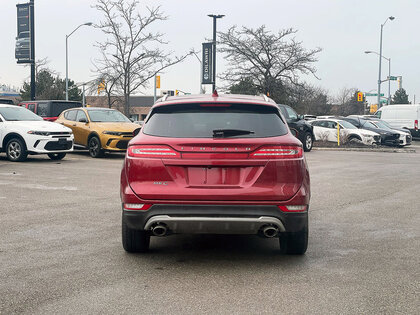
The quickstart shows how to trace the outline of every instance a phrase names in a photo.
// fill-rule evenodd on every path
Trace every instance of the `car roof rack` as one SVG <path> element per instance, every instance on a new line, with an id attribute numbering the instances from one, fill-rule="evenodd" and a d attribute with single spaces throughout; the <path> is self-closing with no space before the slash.
<path id="1" fill-rule="evenodd" d="M 161 102 L 166 101 L 167 97 L 168 99 L 169 94 L 165 94 L 162 98 L 161 101 L 163 101 Z"/>
<path id="2" fill-rule="evenodd" d="M 261 92 L 260 96 L 263 97 L 264 101 L 271 103 L 275 103 L 273 99 L 269 98 L 266 94 L 262 93 Z"/>

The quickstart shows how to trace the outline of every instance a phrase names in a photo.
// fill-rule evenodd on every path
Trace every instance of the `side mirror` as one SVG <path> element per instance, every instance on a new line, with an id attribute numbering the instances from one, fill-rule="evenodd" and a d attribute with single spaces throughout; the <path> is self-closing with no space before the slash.
<path id="1" fill-rule="evenodd" d="M 297 118 L 299 120 L 304 120 L 304 115 L 298 115 Z"/>
<path id="2" fill-rule="evenodd" d="M 81 118 L 79 121 L 79 122 L 84 123 L 88 123 L 87 119 L 85 118 Z"/>

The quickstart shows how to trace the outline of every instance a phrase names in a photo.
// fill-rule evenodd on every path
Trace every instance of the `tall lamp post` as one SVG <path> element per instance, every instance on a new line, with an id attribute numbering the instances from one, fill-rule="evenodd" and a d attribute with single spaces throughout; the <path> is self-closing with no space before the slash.
<path id="1" fill-rule="evenodd" d="M 218 18 L 221 18 L 225 16 L 226 15 L 219 15 L 209 14 L 208 16 L 212 18 L 213 18 L 213 83 L 212 92 L 214 92 L 216 88 L 216 22 Z"/>
<path id="2" fill-rule="evenodd" d="M 382 53 L 382 42 L 383 28 L 387 21 L 390 20 L 392 20 L 391 21 L 395 19 L 395 17 L 391 16 L 387 18 L 383 24 L 381 24 L 380 39 L 380 43 L 379 62 L 379 67 L 378 86 L 378 108 L 380 105 L 380 101 L 381 83 L 381 71 Z"/>
<path id="3" fill-rule="evenodd" d="M 389 64 L 388 71 L 388 99 L 387 104 L 390 105 L 391 96 L 390 95 L 390 88 L 391 66 L 391 58 L 388 58 L 382 55 L 381 57 L 386 60 L 388 61 L 388 66 Z M 365 51 L 365 54 L 368 54 L 373 53 L 379 56 L 380 54 L 374 51 Z"/>
<path id="4" fill-rule="evenodd" d="M 68 102 L 68 38 L 81 27 L 84 26 L 91 26 L 92 24 L 91 22 L 87 22 L 80 25 L 76 28 L 68 35 L 66 35 L 66 99 Z"/>
<path id="5" fill-rule="evenodd" d="M 197 55 L 195 51 L 192 51 L 192 52 L 195 56 L 199 62 L 200 64 L 200 81 L 199 79 L 200 86 L 199 93 L 202 94 L 203 94 L 202 83 L 202 61 Z"/>

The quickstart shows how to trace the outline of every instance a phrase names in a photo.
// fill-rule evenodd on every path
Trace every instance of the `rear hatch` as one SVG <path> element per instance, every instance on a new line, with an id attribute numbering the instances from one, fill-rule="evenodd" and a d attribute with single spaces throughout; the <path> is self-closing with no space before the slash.
<path id="1" fill-rule="evenodd" d="M 141 133 L 131 141 L 126 160 L 126 174 L 128 182 L 135 193 L 143 200 L 169 200 L 246 201 L 274 201 L 290 199 L 299 189 L 304 178 L 306 169 L 300 142 L 290 134 L 276 107 L 259 104 L 255 105 L 245 104 L 180 104 L 155 107 Z"/>

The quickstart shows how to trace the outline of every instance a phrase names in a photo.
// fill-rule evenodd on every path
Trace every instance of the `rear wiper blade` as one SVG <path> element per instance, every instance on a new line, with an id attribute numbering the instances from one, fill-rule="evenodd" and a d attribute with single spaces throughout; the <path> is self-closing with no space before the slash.
<path id="1" fill-rule="evenodd" d="M 216 129 L 214 130 L 213 131 L 213 137 L 216 138 L 220 138 L 233 136 L 242 135 L 254 134 L 255 133 L 254 131 L 237 129 Z"/>

